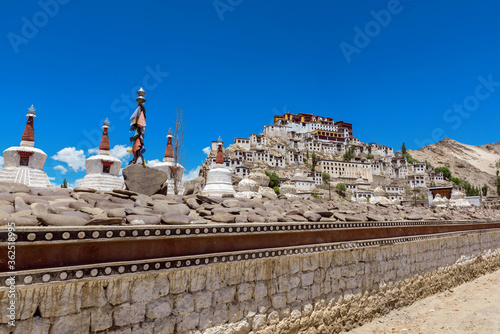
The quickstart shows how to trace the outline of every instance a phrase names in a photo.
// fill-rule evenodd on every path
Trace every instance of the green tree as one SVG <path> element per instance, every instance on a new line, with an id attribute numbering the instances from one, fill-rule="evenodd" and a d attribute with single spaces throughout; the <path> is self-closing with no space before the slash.
<path id="1" fill-rule="evenodd" d="M 425 161 L 427 170 L 428 168 L 432 168 L 431 162 L 430 164 L 428 161 Z"/>
<path id="2" fill-rule="evenodd" d="M 317 162 L 317 157 L 314 151 L 312 154 L 312 162 L 311 171 L 314 172 L 315 170 L 315 169 Z"/>
<path id="3" fill-rule="evenodd" d="M 62 188 L 68 188 L 68 184 L 66 179 L 64 179 L 63 183 L 59 186 Z"/>
<path id="4" fill-rule="evenodd" d="M 403 156 L 407 154 L 407 150 L 404 141 L 402 144 L 402 152 Z"/>
<path id="5" fill-rule="evenodd" d="M 434 169 L 435 172 L 438 173 L 442 172 L 444 177 L 448 180 L 450 180 L 452 176 L 450 171 L 449 168 L 445 167 L 439 167 Z"/>
<path id="6" fill-rule="evenodd" d="M 269 187 L 274 189 L 275 187 L 279 187 L 281 181 L 278 175 L 274 172 L 271 173 L 266 170 L 265 173 L 270 179 L 269 185 L 268 185 Z"/>
<path id="7" fill-rule="evenodd" d="M 338 183 L 335 188 L 336 188 L 337 193 L 342 196 L 345 197 L 345 192 L 346 194 L 347 189 L 345 185 L 346 184 L 340 183 Z"/>
<path id="8" fill-rule="evenodd" d="M 323 172 L 322 174 L 322 178 L 325 183 L 329 181 L 330 180 L 330 176 L 327 172 Z"/>
<path id="9" fill-rule="evenodd" d="M 331 200 L 331 191 L 330 176 L 327 172 L 323 172 L 322 175 L 322 179 L 324 183 L 328 183 L 329 197 L 330 202 Z"/>
<path id="10" fill-rule="evenodd" d="M 371 154 L 367 154 L 366 157 L 368 159 L 372 159 L 375 157 Z"/>
<path id="11" fill-rule="evenodd" d="M 500 159 L 498 160 L 497 160 L 495 165 L 497 169 L 496 173 L 497 177 L 499 176 L 500 164 Z"/>
<path id="12" fill-rule="evenodd" d="M 274 192 L 275 190 L 276 195 L 279 195 L 280 194 L 280 190 L 279 187 L 275 186 L 276 187 L 273 187 Z"/>
<path id="13" fill-rule="evenodd" d="M 488 188 L 489 188 L 488 185 L 484 184 L 481 190 L 482 190 L 482 193 L 485 198 L 487 196 Z"/>
<path id="14" fill-rule="evenodd" d="M 344 161 L 349 162 L 354 156 L 354 151 L 352 147 L 349 147 L 347 151 L 344 153 L 343 158 Z"/>
<path id="15" fill-rule="evenodd" d="M 500 196 L 500 176 L 497 176 L 497 178 L 495 182 L 495 186 L 497 187 L 497 195 Z"/>

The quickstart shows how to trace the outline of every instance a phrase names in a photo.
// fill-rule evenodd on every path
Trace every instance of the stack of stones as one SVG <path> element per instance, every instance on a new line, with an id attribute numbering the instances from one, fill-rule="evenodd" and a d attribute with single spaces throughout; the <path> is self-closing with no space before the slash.
<path id="1" fill-rule="evenodd" d="M 283 195 L 277 198 L 266 197 L 249 199 L 245 198 L 238 199 L 233 197 L 216 199 L 198 195 L 180 196 L 155 194 L 150 196 L 127 190 L 117 190 L 102 192 L 86 188 L 77 188 L 73 190 L 57 188 L 30 188 L 21 184 L 0 182 L 0 225 L 6 225 L 10 222 L 15 222 L 16 226 L 36 226 L 40 225 L 53 226 L 111 225 L 204 224 L 261 223 L 290 222 L 326 222 L 345 221 L 349 222 L 364 221 L 436 220 L 500 220 L 500 211 L 494 209 L 473 207 L 419 208 L 380 204 L 328 201 L 313 199 L 289 199 Z"/>

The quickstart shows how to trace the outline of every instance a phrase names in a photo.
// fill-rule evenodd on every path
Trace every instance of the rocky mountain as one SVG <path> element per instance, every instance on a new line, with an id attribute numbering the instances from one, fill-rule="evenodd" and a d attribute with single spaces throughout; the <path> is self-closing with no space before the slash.
<path id="1" fill-rule="evenodd" d="M 488 194 L 496 194 L 494 184 L 496 173 L 495 162 L 500 159 L 500 142 L 487 144 L 479 146 L 463 144 L 447 137 L 435 144 L 425 146 L 418 150 L 408 150 L 412 157 L 420 161 L 428 161 L 434 167 L 444 166 L 449 168 L 453 176 L 466 180 L 472 184 L 478 186 L 485 184 L 489 185 L 489 190 Z"/>

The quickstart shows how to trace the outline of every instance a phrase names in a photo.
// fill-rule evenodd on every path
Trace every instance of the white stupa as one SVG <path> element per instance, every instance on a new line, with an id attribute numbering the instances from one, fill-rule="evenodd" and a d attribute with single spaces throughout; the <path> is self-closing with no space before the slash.
<path id="1" fill-rule="evenodd" d="M 110 191 L 114 189 L 124 189 L 124 180 L 118 176 L 119 174 L 122 163 L 118 158 L 110 156 L 110 146 L 108 133 L 109 125 L 108 119 L 106 119 L 102 127 L 103 131 L 98 155 L 92 156 L 86 159 L 86 175 L 81 182 L 79 186 L 82 187 L 105 191 Z"/>
<path id="2" fill-rule="evenodd" d="M 9 182 L 21 183 L 31 187 L 52 187 L 49 178 L 43 169 L 47 156 L 43 151 L 34 147 L 34 142 L 35 138 L 34 127 L 35 109 L 33 105 L 29 108 L 27 116 L 28 120 L 25 129 L 23 133 L 22 140 L 19 147 L 10 147 L 3 152 L 4 162 L 4 169 L 0 170 L 0 181 Z"/>
<path id="3" fill-rule="evenodd" d="M 164 171 L 167 175 L 167 180 L 164 185 L 167 185 L 167 195 L 175 195 L 175 184 L 177 184 L 177 194 L 183 194 L 184 190 L 182 179 L 184 171 L 184 167 L 180 164 L 175 161 L 173 146 L 173 140 L 172 131 L 169 129 L 167 137 L 167 145 L 163 161 L 153 166 L 153 168 Z"/>
<path id="4" fill-rule="evenodd" d="M 235 194 L 235 191 L 232 185 L 232 175 L 231 170 L 224 167 L 224 161 L 222 149 L 222 140 L 219 136 L 218 145 L 218 149 L 216 157 L 216 163 L 213 168 L 208 171 L 207 178 L 207 183 L 202 192 L 202 195 L 214 197 L 221 197 L 225 194 Z"/>

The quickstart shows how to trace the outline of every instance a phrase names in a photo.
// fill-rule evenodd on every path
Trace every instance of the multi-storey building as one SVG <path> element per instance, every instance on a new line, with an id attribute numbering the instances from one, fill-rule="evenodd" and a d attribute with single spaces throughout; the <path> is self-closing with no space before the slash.
<path id="1" fill-rule="evenodd" d="M 372 171 L 370 164 L 366 163 L 356 163 L 343 161 L 327 160 L 321 160 L 318 164 L 321 172 L 325 172 L 334 178 L 355 179 L 362 178 L 366 180 L 370 183 L 373 182 L 373 178 Z"/>
<path id="2" fill-rule="evenodd" d="M 413 174 L 415 175 L 411 175 L 407 176 L 406 181 L 408 186 L 412 187 L 426 187 L 425 175 L 419 174 Z"/>
<path id="3" fill-rule="evenodd" d="M 430 181 L 435 183 L 436 182 L 442 182 L 444 181 L 444 177 L 442 172 L 437 173 L 434 171 L 428 173 Z"/>
<path id="4" fill-rule="evenodd" d="M 404 195 L 405 191 L 404 187 L 398 186 L 391 186 L 393 185 L 384 187 L 385 192 L 386 194 L 386 198 L 393 200 L 397 199 L 401 201 L 404 199 Z"/>

